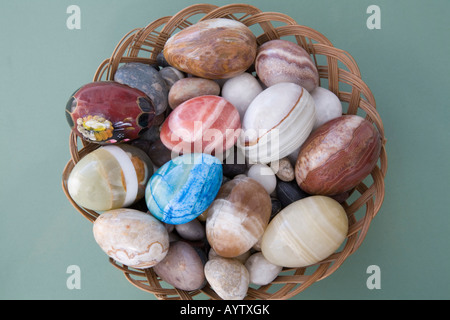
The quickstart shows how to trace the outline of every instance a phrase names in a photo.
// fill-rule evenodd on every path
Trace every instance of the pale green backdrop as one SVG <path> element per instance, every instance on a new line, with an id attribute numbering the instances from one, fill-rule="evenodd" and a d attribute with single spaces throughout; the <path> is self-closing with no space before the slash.
<path id="1" fill-rule="evenodd" d="M 111 54 L 118 41 L 131 29 L 143 27 L 157 18 L 174 14 L 195 1 L 113 0 L 81 0 L 9 1 L 1 0 L 0 5 L 0 253 L 1 260 L 0 299 L 154 299 L 150 295 L 132 286 L 121 273 L 112 267 L 93 239 L 91 226 L 69 203 L 61 190 L 61 173 L 69 157 L 68 142 L 69 130 L 64 114 L 65 104 L 70 94 L 81 85 L 90 81 L 99 64 Z M 449 83 L 450 27 L 448 16 L 450 5 L 448 0 L 419 1 L 393 0 L 263 0 L 242 2 L 255 5 L 264 11 L 276 11 L 290 15 L 298 22 L 320 31 L 338 47 L 351 53 L 359 65 L 364 80 L 372 90 L 385 126 L 389 164 L 384 205 L 375 219 L 363 244 L 333 275 L 307 289 L 295 299 L 450 299 L 450 187 Z M 67 7 L 76 3 L 81 9 L 81 30 L 70 30 L 66 27 Z M 367 7 L 374 4 L 381 8 L 381 30 L 370 30 L 366 27 Z M 81 289 L 68 290 L 66 268 L 75 264 L 81 269 Z M 381 289 L 368 290 L 366 269 L 371 265 L 378 265 L 381 271 Z M 212 4 L 223 5 L 231 2 L 211 0 Z"/>

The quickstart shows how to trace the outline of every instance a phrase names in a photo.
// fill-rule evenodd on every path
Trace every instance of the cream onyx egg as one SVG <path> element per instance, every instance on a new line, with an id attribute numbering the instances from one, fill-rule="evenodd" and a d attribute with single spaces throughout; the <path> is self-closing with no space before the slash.
<path id="1" fill-rule="evenodd" d="M 100 147 L 83 157 L 74 167 L 68 179 L 68 191 L 73 200 L 79 205 L 87 209 L 98 211 L 104 211 L 129 206 L 145 196 L 145 187 L 153 172 L 153 166 L 148 156 L 141 150 L 134 146 L 122 144 L 124 145 L 113 145 Z"/>
<path id="2" fill-rule="evenodd" d="M 335 200 L 326 196 L 311 196 L 292 203 L 277 214 L 272 220 L 268 226 L 261 240 L 261 249 L 262 253 L 267 260 L 273 264 L 285 267 L 299 268 L 304 267 L 318 263 L 332 254 L 339 248 L 346 238 L 348 230 L 348 221 L 346 213 L 343 207 Z"/>

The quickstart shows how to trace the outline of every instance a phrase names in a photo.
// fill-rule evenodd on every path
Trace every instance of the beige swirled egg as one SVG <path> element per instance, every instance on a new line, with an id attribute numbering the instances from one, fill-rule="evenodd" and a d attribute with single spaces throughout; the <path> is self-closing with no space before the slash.
<path id="1" fill-rule="evenodd" d="M 338 249 L 346 238 L 348 230 L 348 221 L 346 213 L 343 207 L 335 200 L 329 197 L 323 196 L 312 196 L 295 202 L 283 209 L 269 224 L 263 236 L 261 244 L 261 249 L 265 258 L 272 263 L 279 266 L 296 268 L 303 267 L 317 263 L 328 257 Z"/>
<path id="2" fill-rule="evenodd" d="M 142 212 L 137 210 L 124 208 L 103 212 L 95 221 L 93 227 L 94 238 L 102 250 L 110 257 L 118 262 L 134 268 L 141 269 L 152 267 L 164 259 L 169 249 L 169 236 L 167 230 L 164 225 L 150 214 Z"/>

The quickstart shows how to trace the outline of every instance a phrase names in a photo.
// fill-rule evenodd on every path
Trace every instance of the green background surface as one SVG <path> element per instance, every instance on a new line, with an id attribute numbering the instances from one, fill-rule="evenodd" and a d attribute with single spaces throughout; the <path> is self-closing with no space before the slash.
<path id="1" fill-rule="evenodd" d="M 74 210 L 64 195 L 61 186 L 61 173 L 70 156 L 68 146 L 69 129 L 64 114 L 66 101 L 75 89 L 92 80 L 95 71 L 101 62 L 110 56 L 118 41 L 130 30 L 144 26 L 160 17 L 172 15 L 195 2 L 189 1 L 114 0 L 0 1 L 0 164 L 0 254 L 2 265 L 0 276 L 0 299 L 155 299 L 151 295 L 132 286 L 121 273 L 110 265 L 107 258 L 94 241 L 90 223 Z M 334 274 L 298 295 L 294 299 L 450 299 L 450 205 L 449 182 L 450 138 L 448 126 L 450 118 L 449 89 L 450 26 L 448 16 L 450 5 L 448 0 L 419 1 L 355 0 L 265 0 L 244 2 L 257 6 L 263 11 L 275 11 L 290 15 L 299 23 L 313 28 L 325 35 L 337 47 L 348 51 L 358 63 L 364 80 L 372 90 L 385 127 L 389 165 L 386 180 L 386 197 L 381 210 L 373 221 L 364 243 Z M 76 3 L 81 9 L 81 30 L 70 30 L 66 27 L 67 7 Z M 366 8 L 373 3 L 381 8 L 381 30 L 368 30 Z M 369 290 L 366 285 L 369 265 L 379 265 L 381 272 L 381 289 Z M 69 290 L 66 285 L 69 265 L 78 265 L 81 271 L 81 289 Z M 212 4 L 225 5 L 228 1 L 208 1 Z"/>

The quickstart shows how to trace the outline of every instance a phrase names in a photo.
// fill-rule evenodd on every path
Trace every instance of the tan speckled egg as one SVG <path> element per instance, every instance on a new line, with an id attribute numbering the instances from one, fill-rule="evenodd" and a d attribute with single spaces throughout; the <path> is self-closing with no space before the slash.
<path id="1" fill-rule="evenodd" d="M 235 259 L 216 257 L 206 263 L 204 270 L 206 278 L 212 289 L 224 300 L 243 300 L 247 294 L 249 283 L 249 273 L 242 263 Z"/>
<path id="2" fill-rule="evenodd" d="M 261 246 L 262 252 L 265 258 L 272 263 L 280 266 L 297 268 L 303 267 L 317 263 L 328 257 L 338 249 L 344 241 L 347 235 L 348 229 L 348 221 L 346 213 L 343 207 L 335 200 L 329 197 L 323 196 L 312 196 L 295 202 L 283 209 L 270 223 L 263 236 Z"/>
<path id="3" fill-rule="evenodd" d="M 167 230 L 163 224 L 151 215 L 137 210 L 124 208 L 103 212 L 95 221 L 93 225 L 93 232 L 95 240 L 103 251 L 110 257 L 118 262 L 134 268 L 141 269 L 152 267 L 161 261 L 167 254 L 169 247 L 169 238 Z"/>
<path id="4" fill-rule="evenodd" d="M 245 177 L 243 178 L 235 178 L 222 186 L 216 198 L 210 206 L 208 210 L 208 215 L 206 223 L 206 233 L 208 241 L 211 246 L 219 256 L 230 258 L 239 256 L 252 248 L 257 242 L 263 234 L 268 224 L 271 213 L 271 200 L 269 195 L 262 185 L 253 179 Z"/>

